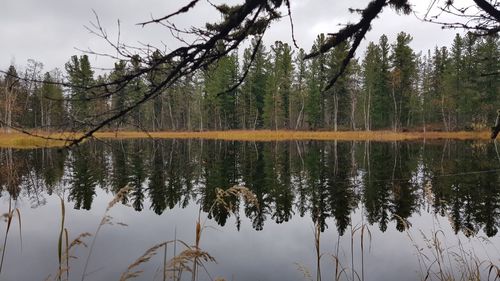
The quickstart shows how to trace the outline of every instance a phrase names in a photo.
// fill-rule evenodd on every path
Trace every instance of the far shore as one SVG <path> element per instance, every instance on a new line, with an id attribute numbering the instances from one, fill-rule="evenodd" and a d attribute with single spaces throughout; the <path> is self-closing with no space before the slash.
<path id="1" fill-rule="evenodd" d="M 458 140 L 490 140 L 490 133 L 487 131 L 465 131 L 443 132 L 438 131 L 418 132 L 369 131 L 310 131 L 276 130 L 230 130 L 228 131 L 173 131 L 151 132 L 126 131 L 106 132 L 98 132 L 94 134 L 95 138 L 112 140 L 153 138 L 156 139 L 201 139 L 237 141 L 278 141 L 301 140 L 318 140 L 327 141 L 331 140 L 350 141 L 395 141 L 451 139 Z M 38 132 L 32 131 L 33 136 L 17 132 L 10 133 L 4 132 L 0 132 L 0 147 L 23 148 L 50 147 L 62 147 L 69 144 L 71 140 L 80 136 L 80 133 L 56 133 Z"/>

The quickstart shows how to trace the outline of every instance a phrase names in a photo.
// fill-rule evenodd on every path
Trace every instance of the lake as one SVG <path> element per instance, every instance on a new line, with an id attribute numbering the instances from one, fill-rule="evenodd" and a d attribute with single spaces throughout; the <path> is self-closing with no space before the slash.
<path id="1" fill-rule="evenodd" d="M 342 280 L 419 280 L 429 273 L 429 279 L 439 279 L 439 273 L 450 272 L 458 276 L 475 260 L 480 261 L 484 280 L 488 277 L 488 262 L 500 263 L 500 161 L 494 142 L 441 140 L 404 142 L 289 141 L 279 142 L 248 142 L 205 140 L 161 140 L 139 139 L 107 142 L 89 141 L 70 151 L 56 149 L 0 150 L 0 185 L 3 189 L 0 206 L 2 214 L 19 207 L 22 228 L 20 232 L 16 211 L 7 238 L 1 280 L 44 280 L 49 276 L 53 279 L 58 271 L 58 243 L 61 230 L 61 197 L 65 206 L 65 226 L 69 235 L 69 242 L 85 231 L 95 234 L 110 202 L 121 188 L 129 187 L 129 193 L 109 210 L 109 222 L 99 227 L 85 273 L 85 280 L 119 280 L 122 273 L 149 248 L 162 241 L 182 241 L 189 245 L 195 245 L 197 220 L 201 222 L 200 248 L 215 258 L 216 263 L 208 261 L 198 267 L 198 280 L 215 280 L 218 276 L 228 280 L 317 280 L 319 268 L 323 280 L 335 280 L 336 273 Z M 163 263 L 187 248 L 179 242 L 162 248 L 147 262 L 136 268 L 144 271 L 136 280 L 163 280 Z M 93 237 L 84 237 L 87 247 L 78 245 L 71 249 L 69 280 L 81 280 Z M 220 192 L 234 186 L 245 186 L 252 194 L 245 196 Z M 183 271 L 182 280 L 191 280 L 191 273 Z M 5 222 L 0 230 L 4 239 L 6 226 Z M 167 274 L 179 276 L 176 270 L 168 270 Z"/>

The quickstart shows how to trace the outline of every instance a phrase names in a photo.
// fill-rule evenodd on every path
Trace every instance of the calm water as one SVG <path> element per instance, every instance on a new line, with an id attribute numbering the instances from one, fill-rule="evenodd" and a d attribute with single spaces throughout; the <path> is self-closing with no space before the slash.
<path id="1" fill-rule="evenodd" d="M 212 278 L 223 277 L 227 280 L 307 280 L 297 267 L 304 266 L 316 278 L 315 228 L 320 229 L 321 270 L 324 280 L 332 280 L 335 268 L 331 255 L 338 256 L 347 273 L 341 276 L 343 280 L 352 280 L 352 268 L 366 280 L 415 280 L 419 278 L 419 266 L 414 243 L 426 247 L 420 232 L 430 235 L 437 230 L 449 247 L 453 248 L 459 240 L 476 251 L 476 255 L 498 263 L 500 243 L 500 163 L 493 142 L 438 141 L 428 142 L 324 142 L 308 141 L 268 143 L 185 140 L 135 140 L 107 143 L 87 143 L 69 152 L 50 149 L 0 150 L 0 185 L 3 189 L 0 208 L 2 213 L 7 212 L 10 201 L 20 209 L 22 220 L 22 249 L 16 220 L 10 229 L 1 280 L 43 280 L 57 271 L 58 260 L 57 249 L 61 217 L 59 195 L 66 201 L 66 223 L 71 239 L 83 232 L 95 232 L 108 203 L 119 189 L 128 185 L 133 189 L 127 198 L 109 212 L 115 222 L 123 222 L 129 226 L 105 225 L 99 234 L 89 263 L 87 280 L 118 280 L 121 273 L 147 249 L 157 243 L 177 238 L 193 245 L 195 238 L 195 224 L 199 213 L 206 225 L 201 238 L 201 247 L 217 259 L 217 264 L 207 263 L 206 268 Z M 259 205 L 241 199 L 230 198 L 232 211 L 215 204 L 216 188 L 226 189 L 234 185 L 245 185 L 256 195 Z M 78 258 L 71 261 L 70 280 L 80 280 L 88 248 L 80 247 L 71 253 Z M 163 259 L 163 251 L 142 268 L 146 271 L 138 280 L 161 280 L 160 268 Z M 358 228 L 364 225 L 371 231 L 371 244 L 365 231 L 364 251 L 361 251 L 361 232 Z M 211 280 L 201 269 L 200 280 Z M 175 249 L 169 248 L 166 255 L 171 257 Z M 1 229 L 1 238 L 5 230 L 5 223 Z"/>

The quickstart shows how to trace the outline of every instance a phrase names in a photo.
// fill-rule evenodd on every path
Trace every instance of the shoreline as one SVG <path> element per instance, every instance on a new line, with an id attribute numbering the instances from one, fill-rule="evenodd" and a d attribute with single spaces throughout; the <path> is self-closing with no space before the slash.
<path id="1" fill-rule="evenodd" d="M 155 132 L 121 131 L 113 132 L 107 131 L 94 133 L 94 137 L 101 139 L 111 140 L 130 139 L 144 139 L 148 138 L 159 139 L 200 139 L 215 140 L 238 141 L 282 141 L 305 140 L 334 141 L 334 140 L 345 141 L 401 141 L 424 140 L 441 140 L 445 139 L 458 140 L 490 140 L 490 131 L 467 131 L 445 132 L 431 131 L 425 132 L 405 132 L 381 131 L 321 131 L 265 130 L 229 130 L 227 131 L 205 131 L 201 132 L 191 131 L 169 131 Z M 17 132 L 8 133 L 4 132 L 0 132 L 0 147 L 5 148 L 26 148 L 49 147 L 61 147 L 67 145 L 68 141 L 60 140 L 64 138 L 71 139 L 81 135 L 78 133 L 55 133 L 39 132 L 33 131 L 33 133 L 42 137 L 32 136 Z M 46 138 L 55 138 L 59 140 L 51 140 Z"/>

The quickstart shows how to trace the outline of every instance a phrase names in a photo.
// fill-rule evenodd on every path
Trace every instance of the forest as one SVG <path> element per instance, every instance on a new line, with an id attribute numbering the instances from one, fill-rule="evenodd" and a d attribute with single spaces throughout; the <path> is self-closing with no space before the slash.
<path id="1" fill-rule="evenodd" d="M 400 31 L 393 43 L 383 34 L 377 42 L 369 42 L 365 50 L 352 60 L 338 81 L 330 89 L 324 90 L 330 78 L 337 73 L 350 48 L 350 42 L 342 43 L 332 50 L 309 59 L 304 59 L 306 51 L 280 41 L 268 46 L 261 45 L 261 38 L 257 37 L 241 52 L 237 50 L 192 74 L 183 76 L 171 87 L 164 88 L 162 93 L 107 126 L 105 130 L 191 131 L 248 129 L 262 129 L 283 130 L 382 130 L 405 131 L 410 130 L 431 131 L 480 130 L 492 125 L 500 104 L 498 71 L 500 50 L 498 36 L 477 36 L 472 33 L 457 34 L 449 46 L 438 46 L 426 52 L 417 52 L 411 48 L 412 35 Z M 50 131 L 85 129 L 141 99 L 149 89 L 157 86 L 175 66 L 176 62 L 164 63 L 145 76 L 133 75 L 146 63 L 140 59 L 115 62 L 114 68 L 106 71 L 92 67 L 88 55 L 73 55 L 61 70 L 44 71 L 42 62 L 31 60 L 23 67 L 11 65 L 0 80 L 0 124 L 7 132 L 16 127 Z M 325 43 L 326 37 L 320 34 L 309 51 L 313 52 Z M 153 62 L 162 55 L 154 51 L 148 58 Z M 128 77 L 123 84 L 115 83 L 123 77 Z M 111 89 L 115 94 L 103 99 Z"/>

